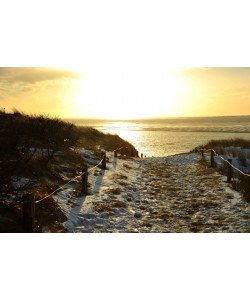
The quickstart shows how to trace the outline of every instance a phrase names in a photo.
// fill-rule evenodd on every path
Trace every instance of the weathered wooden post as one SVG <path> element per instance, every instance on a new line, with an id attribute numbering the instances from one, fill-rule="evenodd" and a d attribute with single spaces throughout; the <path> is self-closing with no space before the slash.
<path id="1" fill-rule="evenodd" d="M 231 166 L 232 162 L 232 159 L 228 159 L 228 161 L 227 159 L 228 163 L 227 178 L 227 182 L 230 183 L 231 183 L 232 175 L 232 164 Z"/>
<path id="2" fill-rule="evenodd" d="M 141 158 L 143 158 L 143 153 L 141 153 Z"/>
<path id="3" fill-rule="evenodd" d="M 87 165 L 83 165 L 82 168 L 81 183 L 81 191 L 83 195 L 87 195 L 88 191 L 88 167 Z"/>
<path id="4" fill-rule="evenodd" d="M 214 167 L 215 166 L 214 159 L 214 152 L 215 151 L 211 150 L 211 167 Z"/>
<path id="5" fill-rule="evenodd" d="M 102 168 L 101 166 L 102 170 L 106 170 L 106 153 L 104 153 L 102 161 Z"/>
<path id="6" fill-rule="evenodd" d="M 33 233 L 35 228 L 35 204 L 33 195 L 29 194 L 27 194 L 23 196 L 22 201 L 23 222 L 23 227 L 26 233 Z"/>
<path id="7" fill-rule="evenodd" d="M 202 158 L 206 157 L 204 155 L 204 150 L 202 148 L 201 152 Z"/>
<path id="8" fill-rule="evenodd" d="M 117 158 L 117 150 L 114 150 L 114 158 Z"/>
<path id="9" fill-rule="evenodd" d="M 243 190 L 245 200 L 249 203 L 250 203 L 250 192 L 249 188 L 250 184 L 250 177 L 242 174 L 240 174 L 240 181 L 242 192 Z M 250 175 L 248 171 L 247 175 Z"/>

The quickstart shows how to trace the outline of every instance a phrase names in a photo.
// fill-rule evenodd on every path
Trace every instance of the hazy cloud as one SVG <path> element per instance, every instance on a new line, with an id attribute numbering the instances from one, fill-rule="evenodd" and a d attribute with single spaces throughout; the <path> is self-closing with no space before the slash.
<path id="1" fill-rule="evenodd" d="M 0 81 L 4 81 L 5 83 L 10 82 L 8 83 L 17 82 L 24 82 L 33 84 L 37 82 L 50 80 L 71 79 L 76 79 L 80 78 L 78 73 L 66 70 L 49 68 L 18 67 L 1 67 L 0 70 Z"/>
<path id="2" fill-rule="evenodd" d="M 250 77 L 250 67 L 204 67 L 200 68 L 188 68 L 180 71 L 181 74 L 185 76 L 196 78 L 218 78 L 216 77 L 225 78 L 234 77 L 238 79 L 241 77 Z"/>
<path id="3" fill-rule="evenodd" d="M 79 74 L 75 72 L 63 69 L 45 68 L 21 67 L 0 67 L 0 106 L 6 108 L 7 111 L 14 107 L 21 110 L 29 113 L 38 112 L 46 112 L 56 113 L 66 109 L 65 104 L 66 100 L 70 101 L 71 99 L 73 86 L 75 81 L 81 78 Z"/>

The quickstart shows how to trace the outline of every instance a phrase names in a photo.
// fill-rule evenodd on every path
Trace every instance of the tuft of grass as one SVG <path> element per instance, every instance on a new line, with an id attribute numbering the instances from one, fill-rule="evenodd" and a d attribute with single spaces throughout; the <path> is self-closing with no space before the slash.
<path id="1" fill-rule="evenodd" d="M 121 201 L 117 200 L 108 200 L 110 201 L 100 202 L 94 202 L 93 205 L 94 210 L 98 212 L 108 212 L 113 213 L 116 208 L 126 208 L 127 206 L 127 204 Z"/>
<path id="2" fill-rule="evenodd" d="M 240 138 L 237 138 L 233 139 L 228 139 L 216 140 L 212 140 L 207 143 L 203 145 L 201 145 L 193 149 L 191 152 L 196 152 L 200 149 L 202 148 L 205 149 L 210 149 L 212 148 L 217 150 L 218 151 L 222 148 L 230 147 L 230 146 L 243 148 L 244 149 L 250 148 L 250 140 L 248 140 Z"/>
<path id="3" fill-rule="evenodd" d="M 119 188 L 110 188 L 105 191 L 109 194 L 118 195 L 121 193 L 121 189 Z"/>
<path id="4" fill-rule="evenodd" d="M 123 167 L 127 168 L 128 169 L 132 169 L 132 167 L 125 163 L 123 163 Z"/>
<path id="5" fill-rule="evenodd" d="M 128 182 L 124 181 L 128 178 L 126 175 L 121 174 L 117 173 L 119 174 L 114 174 L 113 177 L 114 182 L 118 183 L 119 185 L 126 186 L 128 185 Z"/>

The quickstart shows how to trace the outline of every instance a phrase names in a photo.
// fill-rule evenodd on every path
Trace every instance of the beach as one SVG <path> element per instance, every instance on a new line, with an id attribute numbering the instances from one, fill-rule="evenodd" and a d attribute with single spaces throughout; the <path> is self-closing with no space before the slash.
<path id="1" fill-rule="evenodd" d="M 234 191 L 226 181 L 226 177 L 220 174 L 210 167 L 206 161 L 202 160 L 200 154 L 183 154 L 157 158 L 130 158 L 122 157 L 114 158 L 112 152 L 107 152 L 108 161 L 106 171 L 96 168 L 89 172 L 89 186 L 88 195 L 77 197 L 69 197 L 76 189 L 76 185 L 69 185 L 67 189 L 53 196 L 68 219 L 63 225 L 68 232 L 87 232 L 91 233 L 110 232 L 151 232 L 155 233 L 162 232 L 176 233 L 181 232 L 249 232 L 249 205 L 238 192 Z M 90 158 L 90 152 L 81 152 L 91 164 L 95 163 Z"/>

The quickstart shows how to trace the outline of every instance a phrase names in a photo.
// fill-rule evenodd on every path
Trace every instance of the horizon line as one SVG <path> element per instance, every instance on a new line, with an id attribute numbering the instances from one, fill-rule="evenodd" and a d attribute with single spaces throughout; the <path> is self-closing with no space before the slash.
<path id="1" fill-rule="evenodd" d="M 113 119 L 101 118 L 77 117 L 61 117 L 61 119 L 75 119 L 90 120 L 94 120 L 111 121 L 131 121 L 150 120 L 155 120 L 160 119 L 158 120 L 169 119 L 173 119 L 192 118 L 220 118 L 225 117 L 223 118 L 232 117 L 250 117 L 250 115 L 211 115 L 207 116 L 175 116 L 157 117 L 140 118 L 128 119 Z"/>

